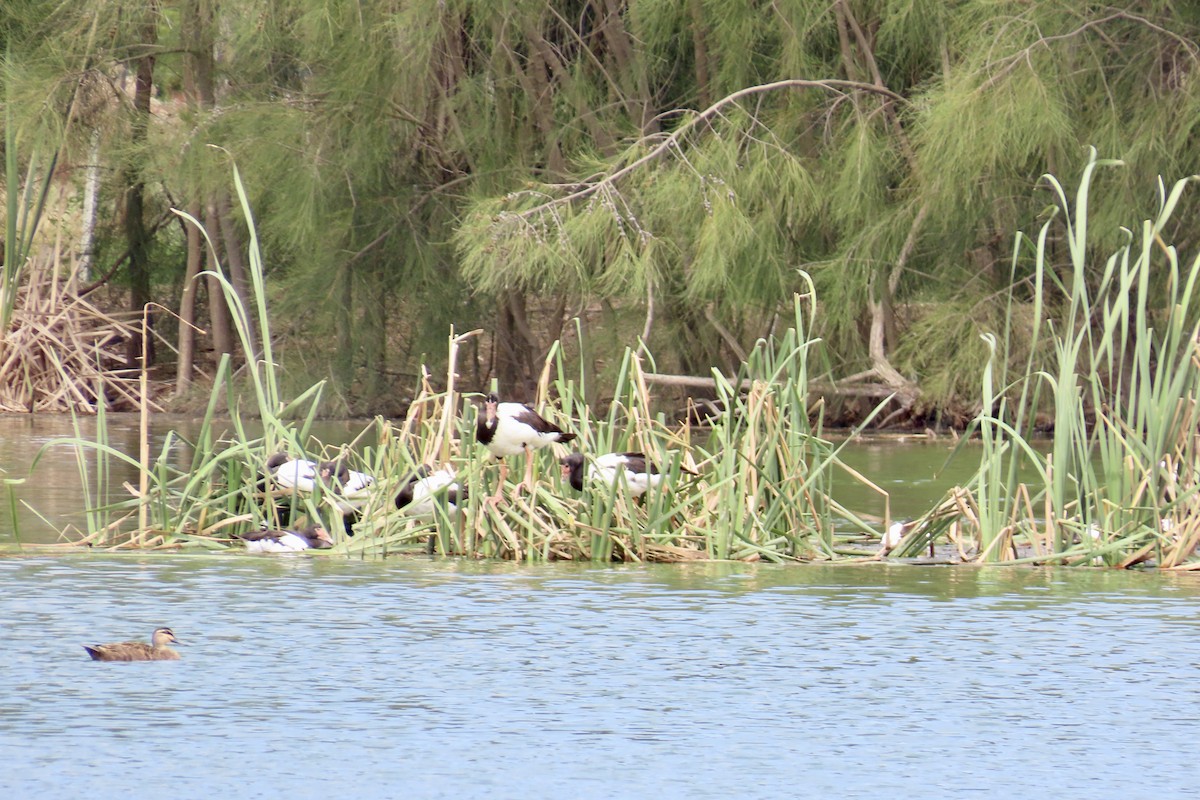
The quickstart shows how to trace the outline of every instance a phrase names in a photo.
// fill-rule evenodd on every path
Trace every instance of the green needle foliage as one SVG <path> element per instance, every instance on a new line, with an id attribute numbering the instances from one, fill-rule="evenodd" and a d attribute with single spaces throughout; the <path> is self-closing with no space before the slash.
<path id="1" fill-rule="evenodd" d="M 203 207 L 225 184 L 220 146 L 240 163 L 271 263 L 272 309 L 293 324 L 277 358 L 335 378 L 334 396 L 377 407 L 395 391 L 377 376 L 389 374 L 405 393 L 449 327 L 530 330 L 523 357 L 497 367 L 507 384 L 524 378 L 561 332 L 536 316 L 537 307 L 586 308 L 601 300 L 654 322 L 644 336 L 666 371 L 699 375 L 715 364 L 732 375 L 759 339 L 810 277 L 823 304 L 816 330 L 838 376 L 876 370 L 911 394 L 911 415 L 970 419 L 988 352 L 979 335 L 1002 329 L 1012 231 L 1038 229 L 1042 209 L 1027 199 L 1040 174 L 1069 174 L 1089 145 L 1126 163 L 1091 206 L 1093 257 L 1122 246 L 1120 229 L 1161 175 L 1200 174 L 1200 12 L 1194 4 L 1151 0 L 1118 6 L 1050 0 L 913 0 L 757 3 L 674 0 L 477 2 L 473 0 L 142 2 L 24 0 L 7 4 L 0 32 L 11 54 L 5 69 L 5 127 L 31 132 L 25 141 L 64 141 L 62 166 L 83 164 L 94 130 L 105 172 L 104 202 L 114 204 L 134 179 L 147 188 L 147 218 L 173 206 Z M 154 55 L 155 113 L 133 119 L 118 77 L 127 64 Z M 1165 233 L 1183 249 L 1195 243 L 1194 231 L 1176 217 Z M 162 264 L 156 294 L 179 291 L 173 264 Z M 165 225 L 155 246 L 182 249 L 180 229 Z M 887 328 L 884 346 L 873 350 L 868 315 Z M 125 249 L 110 229 L 101 254 Z M 212 67 L 191 74 L 189 58 Z M 603 356 L 618 361 L 623 340 Z M 190 85 L 207 75 L 209 92 Z M 313 341 L 337 344 L 314 354 Z M 1008 355 L 1029 346 L 1013 339 Z"/>

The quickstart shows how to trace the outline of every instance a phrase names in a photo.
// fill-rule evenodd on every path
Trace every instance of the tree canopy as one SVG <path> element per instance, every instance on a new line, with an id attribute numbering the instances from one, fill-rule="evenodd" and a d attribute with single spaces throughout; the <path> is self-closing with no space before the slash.
<path id="1" fill-rule="evenodd" d="M 1091 148 L 1126 165 L 1101 176 L 1089 225 L 1115 243 L 1123 226 L 1154 213 L 1158 182 L 1199 172 L 1200 9 L 1185 3 L 1145 0 L 1117 8 L 1056 0 L 862 0 L 747 2 L 743 0 L 361 0 L 130 0 L 126 2 L 10 2 L 1 26 L 9 126 L 22 159 L 48 147 L 70 168 L 100 161 L 102 215 L 98 270 L 142 246 L 118 277 L 134 296 L 180 309 L 187 268 L 184 228 L 158 222 L 169 207 L 195 207 L 234 259 L 243 233 L 228 212 L 230 158 L 244 175 L 268 260 L 276 330 L 288 332 L 285 362 L 314 372 L 333 371 L 350 405 L 368 409 L 393 394 L 454 325 L 490 331 L 471 379 L 496 377 L 519 397 L 536 377 L 538 362 L 572 315 L 582 314 L 610 348 L 645 338 L 665 369 L 697 374 L 736 363 L 811 275 L 822 310 L 815 330 L 826 341 L 830 378 L 897 391 L 905 410 L 920 415 L 963 410 L 988 353 L 978 334 L 998 330 L 1008 308 L 998 294 L 1031 273 L 1013 253 L 1015 232 L 1034 229 L 1050 198 L 1038 194 L 1043 172 L 1074 180 Z M 1181 226 L 1173 241 L 1194 246 L 1197 233 Z"/>

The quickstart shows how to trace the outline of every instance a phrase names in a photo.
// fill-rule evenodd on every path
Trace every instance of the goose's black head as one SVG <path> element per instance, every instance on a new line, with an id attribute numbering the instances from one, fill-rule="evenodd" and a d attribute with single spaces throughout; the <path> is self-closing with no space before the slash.
<path id="1" fill-rule="evenodd" d="M 581 453 L 571 453 L 560 460 L 563 477 L 568 480 L 571 486 L 578 491 L 583 491 L 583 473 L 584 459 Z"/>
<path id="2" fill-rule="evenodd" d="M 484 445 L 489 444 L 493 439 L 498 423 L 497 411 L 499 400 L 497 394 L 493 392 L 486 395 L 483 412 L 477 419 L 477 440 Z"/>
<path id="3" fill-rule="evenodd" d="M 268 458 L 265 465 L 268 471 L 272 472 L 279 467 L 290 460 L 289 455 L 285 452 L 276 452 Z"/>
<path id="4" fill-rule="evenodd" d="M 427 465 L 421 465 L 407 480 L 394 500 L 396 508 L 403 508 L 412 502 L 415 488 L 417 482 L 431 474 L 431 468 Z"/>

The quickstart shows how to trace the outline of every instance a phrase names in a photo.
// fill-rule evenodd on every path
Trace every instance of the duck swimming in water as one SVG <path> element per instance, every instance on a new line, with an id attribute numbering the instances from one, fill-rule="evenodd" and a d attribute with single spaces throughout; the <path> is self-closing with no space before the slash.
<path id="1" fill-rule="evenodd" d="M 151 644 L 133 641 L 107 644 L 82 645 L 94 661 L 134 661 L 179 660 L 181 655 L 167 645 L 178 642 L 171 628 L 158 628 L 152 633 Z"/>

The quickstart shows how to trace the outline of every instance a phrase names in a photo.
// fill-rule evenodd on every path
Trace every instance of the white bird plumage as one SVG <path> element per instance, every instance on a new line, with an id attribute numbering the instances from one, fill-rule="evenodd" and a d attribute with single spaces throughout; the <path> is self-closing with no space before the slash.
<path id="1" fill-rule="evenodd" d="M 602 484 L 607 487 L 615 487 L 623 479 L 630 495 L 635 498 L 640 497 L 652 488 L 657 489 L 662 483 L 665 475 L 641 452 L 614 452 L 600 455 L 587 465 L 586 474 L 588 481 Z M 579 453 L 573 453 L 561 459 L 564 475 L 576 490 L 583 491 L 584 457 Z"/>
<path id="2" fill-rule="evenodd" d="M 357 512 L 365 502 L 374 483 L 374 478 L 367 473 L 351 470 L 339 461 L 335 462 L 322 462 L 318 468 L 318 473 L 322 481 L 333 489 L 335 493 L 334 501 L 343 515 L 348 516 Z"/>
<path id="3" fill-rule="evenodd" d="M 497 393 L 490 393 L 485 397 L 484 409 L 477 422 L 476 437 L 497 460 L 524 452 L 526 456 L 526 468 L 524 478 L 518 486 L 532 490 L 533 452 L 557 442 L 566 443 L 576 439 L 576 434 L 568 433 L 548 421 L 526 404 L 514 402 L 500 402 Z M 493 500 L 498 502 L 507 472 L 507 465 L 502 462 L 500 479 Z"/>
<path id="4" fill-rule="evenodd" d="M 448 467 L 434 471 L 427 465 L 422 465 L 408 480 L 401 489 L 395 500 L 395 505 L 405 516 L 422 517 L 432 516 L 435 512 L 439 496 L 443 496 L 448 511 L 452 516 L 466 497 L 466 490 L 458 484 L 454 470 Z"/>
<path id="5" fill-rule="evenodd" d="M 282 460 L 274 455 L 267 463 L 268 468 L 271 472 L 271 479 L 281 488 L 287 490 L 297 490 L 307 493 L 314 491 L 319 467 L 318 463 L 304 459 L 291 459 L 283 456 Z"/>
<path id="6" fill-rule="evenodd" d="M 267 462 L 267 471 L 274 484 L 287 492 L 303 494 L 312 494 L 320 484 L 328 492 L 323 496 L 334 505 L 342 516 L 346 535 L 353 535 L 352 526 L 357 520 L 359 510 L 366 501 L 375 479 L 367 473 L 351 470 L 340 460 L 317 462 L 305 459 L 292 459 L 284 453 L 276 453 Z M 289 515 L 287 507 L 280 502 L 277 506 L 279 519 L 285 524 Z"/>
<path id="7" fill-rule="evenodd" d="M 332 546 L 333 542 L 327 531 L 321 525 L 314 525 L 302 530 L 269 530 L 265 529 L 241 534 L 239 538 L 243 539 L 246 551 L 250 553 L 290 553 L 299 552 L 309 549 L 326 549 Z"/>
<path id="8" fill-rule="evenodd" d="M 891 524 L 881 539 L 881 543 L 885 550 L 890 550 L 896 547 L 901 540 L 904 534 L 904 526 L 902 522 L 896 521 Z"/>
<path id="9" fill-rule="evenodd" d="M 905 521 L 893 521 L 881 538 L 881 545 L 884 552 L 887 553 L 896 548 L 907 535 L 915 529 L 917 525 L 917 521 L 911 520 Z"/>

